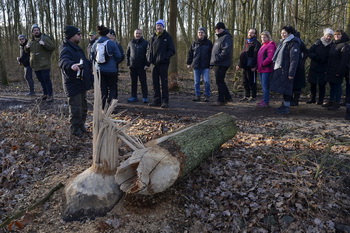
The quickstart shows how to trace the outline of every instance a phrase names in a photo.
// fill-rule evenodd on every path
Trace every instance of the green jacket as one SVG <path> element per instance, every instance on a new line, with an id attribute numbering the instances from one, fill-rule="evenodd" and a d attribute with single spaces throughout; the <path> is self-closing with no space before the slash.
<path id="1" fill-rule="evenodd" d="M 52 53 L 55 48 L 54 44 L 51 38 L 45 34 L 41 34 L 41 38 L 33 38 L 30 42 L 30 47 L 25 49 L 26 51 L 30 53 L 30 65 L 33 69 L 35 71 L 43 70 L 52 68 L 51 67 L 51 57 Z M 41 40 L 45 43 L 44 45 L 40 45 L 39 41 Z"/>

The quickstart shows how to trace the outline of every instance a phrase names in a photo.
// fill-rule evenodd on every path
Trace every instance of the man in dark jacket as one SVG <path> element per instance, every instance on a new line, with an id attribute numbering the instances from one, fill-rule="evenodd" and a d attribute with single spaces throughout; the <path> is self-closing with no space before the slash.
<path id="1" fill-rule="evenodd" d="M 216 105 L 220 106 L 232 101 L 232 98 L 230 94 L 224 79 L 227 71 L 232 61 L 232 51 L 233 43 L 231 34 L 226 30 L 224 23 L 218 22 L 215 27 L 215 31 L 217 38 L 213 46 L 210 62 L 210 66 L 214 69 L 216 81 L 218 88 L 218 99 Z"/>
<path id="2" fill-rule="evenodd" d="M 25 35 L 20 35 L 18 36 L 20 51 L 20 57 L 17 57 L 17 62 L 18 60 L 19 65 L 23 65 L 24 69 L 24 76 L 27 82 L 29 89 L 29 93 L 25 94 L 28 96 L 32 96 L 35 95 L 34 87 L 34 83 L 32 75 L 32 69 L 30 65 L 30 54 L 25 51 L 24 49 L 28 42 L 28 40 Z"/>
<path id="3" fill-rule="evenodd" d="M 68 98 L 70 117 L 70 126 L 71 134 L 80 137 L 86 132 L 85 123 L 87 115 L 87 108 L 86 91 L 91 89 L 93 81 L 92 80 L 92 64 L 86 57 L 83 50 L 78 45 L 81 39 L 80 29 L 73 26 L 66 26 L 64 29 L 65 38 L 60 48 L 59 65 L 61 69 L 63 85 L 65 92 Z"/>
<path id="4" fill-rule="evenodd" d="M 137 93 L 137 89 L 138 79 L 140 81 L 143 99 L 143 103 L 148 103 L 148 95 L 147 80 L 146 71 L 150 65 L 147 61 L 146 55 L 147 53 L 148 41 L 143 38 L 141 29 L 136 29 L 134 32 L 134 39 L 129 42 L 128 45 L 126 54 L 127 60 L 127 65 L 130 69 L 131 85 L 131 96 L 128 100 L 128 102 L 138 102 Z"/>
<path id="5" fill-rule="evenodd" d="M 249 29 L 243 50 L 241 54 L 240 53 L 240 58 L 239 65 L 236 66 L 236 70 L 243 69 L 243 72 L 245 95 L 242 99 L 242 101 L 255 101 L 257 93 L 257 73 L 256 69 L 257 61 L 257 55 L 260 48 L 261 44 L 257 39 L 257 30 L 253 28 Z"/>
<path id="6" fill-rule="evenodd" d="M 152 76 L 154 93 L 154 97 L 153 102 L 148 105 L 152 106 L 160 106 L 163 108 L 168 108 L 169 101 L 168 78 L 168 68 L 170 63 L 170 59 L 176 52 L 172 37 L 170 35 L 165 29 L 165 24 L 164 20 L 160 19 L 156 22 L 156 31 L 150 40 L 149 45 L 147 51 L 147 61 L 154 65 L 152 71 Z"/>
<path id="7" fill-rule="evenodd" d="M 201 92 L 200 89 L 200 81 L 202 75 L 204 83 L 205 88 L 204 97 L 204 102 L 208 102 L 211 94 L 210 85 L 209 73 L 211 53 L 213 45 L 211 41 L 207 37 L 206 32 L 206 28 L 200 27 L 197 34 L 198 38 L 192 44 L 189 50 L 188 54 L 187 63 L 187 67 L 190 68 L 192 67 L 194 70 L 194 80 L 195 96 L 193 101 L 199 101 Z"/>

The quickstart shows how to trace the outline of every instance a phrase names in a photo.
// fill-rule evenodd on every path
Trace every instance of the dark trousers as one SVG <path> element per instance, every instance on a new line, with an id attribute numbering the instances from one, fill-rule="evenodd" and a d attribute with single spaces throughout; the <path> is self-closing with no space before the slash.
<path id="1" fill-rule="evenodd" d="M 243 72 L 243 76 L 244 80 L 243 81 L 245 92 L 245 97 L 249 97 L 256 98 L 257 92 L 257 83 L 256 85 L 257 79 L 257 72 L 252 72 L 254 71 L 244 69 Z"/>
<path id="2" fill-rule="evenodd" d="M 168 70 L 169 64 L 162 64 L 158 65 L 154 65 L 152 71 L 152 75 L 154 94 L 154 98 L 153 102 L 157 104 L 166 103 L 170 102 L 169 101 L 169 97 L 168 80 Z"/>
<path id="3" fill-rule="evenodd" d="M 227 71 L 229 67 L 218 66 L 214 66 L 214 70 L 216 81 L 216 83 L 218 87 L 218 102 L 226 102 L 232 100 L 232 98 L 230 94 L 224 79 Z"/>
<path id="4" fill-rule="evenodd" d="M 345 103 L 350 104 L 350 84 L 349 77 L 347 77 L 346 79 L 345 77 L 346 89 L 346 94 Z"/>
<path id="5" fill-rule="evenodd" d="M 340 103 L 341 96 L 342 94 L 342 88 L 341 83 L 331 83 L 330 81 L 329 85 L 330 83 L 330 99 L 328 99 L 332 102 Z"/>
<path id="6" fill-rule="evenodd" d="M 283 98 L 283 100 L 287 102 L 291 102 L 293 98 L 293 96 L 289 95 L 285 95 L 284 93 Z"/>
<path id="7" fill-rule="evenodd" d="M 38 79 L 41 84 L 43 90 L 43 94 L 48 96 L 52 96 L 53 94 L 52 83 L 50 77 L 50 69 L 47 69 L 43 70 L 35 71 L 35 73 Z"/>
<path id="8" fill-rule="evenodd" d="M 85 130 L 85 123 L 87 116 L 87 112 L 88 108 L 87 107 L 86 92 L 84 92 L 74 96 L 68 97 L 69 110 L 70 126 L 71 133 L 78 133 L 82 130 Z"/>
<path id="9" fill-rule="evenodd" d="M 112 99 L 117 99 L 118 95 L 117 90 L 117 72 L 100 72 L 101 76 L 101 86 L 102 104 L 102 108 L 104 109 L 107 103 L 108 106 L 111 103 Z"/>
<path id="10" fill-rule="evenodd" d="M 138 79 L 139 79 L 141 86 L 142 94 L 143 98 L 147 98 L 148 96 L 147 80 L 146 71 L 145 72 L 144 68 L 134 68 L 130 67 L 131 86 L 131 96 L 133 97 L 137 97 L 137 89 Z"/>
<path id="11" fill-rule="evenodd" d="M 319 90 L 318 101 L 322 102 L 324 100 L 326 88 L 326 87 L 325 83 L 324 85 L 318 85 Z M 317 89 L 317 84 L 313 84 L 311 83 L 310 85 L 311 99 L 315 99 L 316 101 Z"/>
<path id="12" fill-rule="evenodd" d="M 29 93 L 33 94 L 35 93 L 34 88 L 34 83 L 33 79 L 32 70 L 31 66 L 26 66 L 28 67 L 24 67 L 24 76 L 28 85 L 29 89 Z"/>

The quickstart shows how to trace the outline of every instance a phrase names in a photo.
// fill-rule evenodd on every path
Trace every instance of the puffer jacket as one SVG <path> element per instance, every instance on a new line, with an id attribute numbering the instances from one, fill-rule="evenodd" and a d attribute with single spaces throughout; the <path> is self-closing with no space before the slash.
<path id="1" fill-rule="evenodd" d="M 193 42 L 188 52 L 187 65 L 191 65 L 195 69 L 207 69 L 210 67 L 210 63 L 211 53 L 213 45 L 211 41 L 205 37 L 201 40 L 197 39 L 197 40 Z"/>
<path id="2" fill-rule="evenodd" d="M 213 46 L 210 63 L 211 66 L 220 66 L 227 67 L 231 66 L 232 60 L 232 52 L 233 44 L 232 35 L 226 30 L 225 30 L 221 33 L 216 35 L 218 37 Z"/>
<path id="3" fill-rule="evenodd" d="M 276 50 L 276 45 L 274 41 L 270 40 L 268 41 L 263 43 L 258 52 L 257 57 L 257 71 L 260 73 L 271 73 L 273 70 L 273 63 L 272 59 L 274 54 Z"/>
<path id="4" fill-rule="evenodd" d="M 147 56 L 146 58 L 148 43 L 148 41 L 142 38 L 138 39 L 134 39 L 128 43 L 127 51 L 126 54 L 127 66 L 131 67 L 132 68 L 143 68 L 150 65 L 147 61 Z"/>
<path id="5" fill-rule="evenodd" d="M 341 39 L 337 41 L 334 41 L 334 43 L 331 47 L 329 52 L 329 56 L 327 68 L 326 81 L 333 83 L 342 83 L 344 77 L 347 77 L 349 71 L 349 67 L 350 47 L 348 43 L 349 39 L 348 35 L 345 33 L 343 33 Z"/>
<path id="6" fill-rule="evenodd" d="M 85 55 L 83 49 L 70 41 L 65 39 L 59 49 L 60 54 L 59 55 L 59 67 L 61 68 L 63 87 L 66 94 L 69 97 L 82 93 L 92 88 L 93 84 L 92 65 L 91 61 L 88 60 Z M 83 78 L 77 78 L 77 71 L 73 71 L 71 68 L 72 65 L 80 62 L 81 58 L 83 61 Z"/>
<path id="7" fill-rule="evenodd" d="M 29 49 L 25 47 L 25 51 L 29 53 L 30 53 L 30 65 L 34 71 L 49 69 L 51 68 L 51 57 L 52 53 L 55 49 L 55 46 L 51 38 L 45 34 L 41 34 L 41 36 L 37 38 L 33 36 L 31 41 L 29 42 L 30 46 Z M 38 44 L 41 40 L 45 43 L 44 45 Z"/>
<path id="8" fill-rule="evenodd" d="M 257 55 L 259 50 L 261 46 L 260 42 L 255 38 L 250 42 L 247 39 L 244 47 L 244 48 L 241 54 L 240 55 L 239 64 L 238 66 L 246 70 L 249 70 L 256 67 L 257 65 Z"/>
<path id="9" fill-rule="evenodd" d="M 162 34 L 158 36 L 154 33 L 154 34 L 151 39 L 150 38 L 149 45 L 147 51 L 147 61 L 150 63 L 155 65 L 168 64 L 170 63 L 170 59 L 176 52 L 175 46 L 173 40 L 171 36 L 168 32 L 164 30 Z"/>

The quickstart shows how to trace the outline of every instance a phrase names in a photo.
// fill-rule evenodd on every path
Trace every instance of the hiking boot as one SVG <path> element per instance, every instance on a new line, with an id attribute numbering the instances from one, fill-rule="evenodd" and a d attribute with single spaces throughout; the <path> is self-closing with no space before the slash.
<path id="1" fill-rule="evenodd" d="M 44 101 L 48 102 L 52 102 L 54 100 L 53 96 L 47 96 L 47 99 Z"/>
<path id="2" fill-rule="evenodd" d="M 243 98 L 239 100 L 241 101 L 248 101 L 249 99 L 249 97 L 243 97 Z"/>
<path id="3" fill-rule="evenodd" d="M 251 102 L 255 102 L 257 100 L 255 98 L 251 97 L 246 101 Z"/>
<path id="4" fill-rule="evenodd" d="M 284 105 L 280 106 L 280 107 L 275 109 L 275 113 L 278 114 L 285 115 L 290 113 L 290 108 Z"/>
<path id="5" fill-rule="evenodd" d="M 316 104 L 318 105 L 322 105 L 323 104 L 323 100 L 318 100 Z"/>
<path id="6" fill-rule="evenodd" d="M 161 108 L 168 108 L 169 107 L 168 103 L 164 102 L 161 104 Z"/>
<path id="7" fill-rule="evenodd" d="M 43 95 L 39 98 L 44 101 L 49 97 L 47 95 Z"/>
<path id="8" fill-rule="evenodd" d="M 143 103 L 148 103 L 148 98 L 143 98 Z"/>
<path id="9" fill-rule="evenodd" d="M 30 92 L 24 95 L 28 96 L 35 96 L 35 93 L 34 92 Z"/>
<path id="10" fill-rule="evenodd" d="M 128 102 L 137 102 L 138 100 L 138 98 L 136 97 L 130 97 L 128 100 Z"/>
<path id="11" fill-rule="evenodd" d="M 334 111 L 339 109 L 340 107 L 340 103 L 335 102 L 331 102 L 331 104 L 327 109 L 327 110 Z"/>
<path id="12" fill-rule="evenodd" d="M 324 102 L 322 105 L 322 107 L 327 107 L 331 106 L 332 102 L 333 101 L 327 101 L 329 102 Z"/>
<path id="13" fill-rule="evenodd" d="M 204 97 L 204 102 L 209 102 L 209 97 L 207 96 Z"/>
<path id="14" fill-rule="evenodd" d="M 193 100 L 194 101 L 200 101 L 200 96 L 195 96 Z"/>

